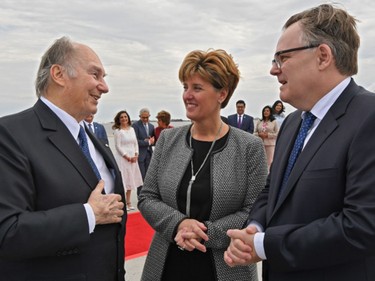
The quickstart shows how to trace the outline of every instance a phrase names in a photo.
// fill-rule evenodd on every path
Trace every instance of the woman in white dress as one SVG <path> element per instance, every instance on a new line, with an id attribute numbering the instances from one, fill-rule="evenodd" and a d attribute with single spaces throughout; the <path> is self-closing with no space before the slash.
<path id="1" fill-rule="evenodd" d="M 131 120 L 129 114 L 125 111 L 121 111 L 116 114 L 114 120 L 114 124 L 111 128 L 115 130 L 114 134 L 115 148 L 115 157 L 120 170 L 121 171 L 123 183 L 126 193 L 127 211 L 136 209 L 132 205 L 130 200 L 131 196 L 131 191 L 143 185 L 143 182 L 141 174 L 138 163 L 137 164 L 139 151 L 138 144 L 135 132 L 131 125 Z"/>

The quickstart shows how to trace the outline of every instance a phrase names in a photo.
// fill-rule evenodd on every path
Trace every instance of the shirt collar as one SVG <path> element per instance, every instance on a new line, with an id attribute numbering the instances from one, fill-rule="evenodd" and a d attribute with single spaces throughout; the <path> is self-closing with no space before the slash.
<path id="1" fill-rule="evenodd" d="M 79 124 L 71 115 L 70 115 L 66 112 L 60 108 L 55 105 L 47 99 L 41 95 L 40 100 L 43 102 L 55 113 L 68 129 L 72 135 L 75 139 L 78 139 L 79 129 L 80 131 L 80 125 L 84 125 L 82 120 Z"/>
<path id="2" fill-rule="evenodd" d="M 322 120 L 328 111 L 349 84 L 351 79 L 352 78 L 348 77 L 342 81 L 334 88 L 320 99 L 313 107 L 310 111 L 313 114 L 318 118 L 316 119 Z M 304 116 L 304 111 L 301 116 Z"/>

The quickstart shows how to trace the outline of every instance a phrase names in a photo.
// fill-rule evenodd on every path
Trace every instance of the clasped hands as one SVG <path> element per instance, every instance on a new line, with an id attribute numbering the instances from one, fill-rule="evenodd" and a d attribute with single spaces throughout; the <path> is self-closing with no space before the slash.
<path id="1" fill-rule="evenodd" d="M 258 135 L 260 138 L 264 139 L 268 138 L 268 133 L 266 132 L 259 132 Z"/>
<path id="2" fill-rule="evenodd" d="M 154 145 L 155 141 L 155 137 L 148 137 L 150 138 L 146 138 L 145 141 L 148 141 L 149 145 Z"/>
<path id="3" fill-rule="evenodd" d="M 254 235 L 258 231 L 255 226 L 251 225 L 241 230 L 235 229 L 231 229 L 227 231 L 227 234 L 231 239 L 230 245 L 224 253 L 224 260 L 230 267 L 247 265 L 259 262 L 261 260 L 256 253 L 254 246 Z"/>
<path id="4" fill-rule="evenodd" d="M 131 163 L 136 163 L 138 158 L 138 155 L 136 155 L 133 157 L 129 157 L 126 155 L 123 156 L 125 159 L 126 160 Z"/>
<path id="5" fill-rule="evenodd" d="M 106 224 L 117 223 L 121 222 L 122 218 L 124 214 L 124 204 L 121 200 L 121 196 L 118 194 L 103 194 L 102 192 L 104 189 L 104 181 L 100 180 L 96 187 L 92 192 L 88 200 L 88 203 L 91 207 L 95 215 L 96 224 Z"/>
<path id="6" fill-rule="evenodd" d="M 177 233 L 174 240 L 180 249 L 183 250 L 192 251 L 196 249 L 202 252 L 206 252 L 206 248 L 202 241 L 208 241 L 208 237 L 206 233 L 207 227 L 203 223 L 198 221 L 194 219 L 185 219 L 179 224 L 178 228 Z"/>

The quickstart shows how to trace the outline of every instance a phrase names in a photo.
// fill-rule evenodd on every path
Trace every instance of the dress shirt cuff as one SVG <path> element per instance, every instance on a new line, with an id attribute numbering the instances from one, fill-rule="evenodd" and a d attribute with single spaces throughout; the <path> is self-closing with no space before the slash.
<path id="1" fill-rule="evenodd" d="M 263 232 L 257 232 L 254 236 L 254 244 L 255 250 L 257 254 L 262 260 L 266 260 L 267 259 L 264 248 L 264 239 L 265 233 Z"/>
<path id="2" fill-rule="evenodd" d="M 253 225 L 257 228 L 258 232 L 263 232 L 263 226 L 261 224 L 254 220 L 251 220 L 248 224 L 247 226 Z"/>
<path id="3" fill-rule="evenodd" d="M 89 232 L 90 234 L 94 232 L 95 226 L 95 221 L 96 223 L 95 216 L 95 215 L 91 206 L 87 203 L 85 204 L 84 205 L 88 221 L 89 228 Z"/>

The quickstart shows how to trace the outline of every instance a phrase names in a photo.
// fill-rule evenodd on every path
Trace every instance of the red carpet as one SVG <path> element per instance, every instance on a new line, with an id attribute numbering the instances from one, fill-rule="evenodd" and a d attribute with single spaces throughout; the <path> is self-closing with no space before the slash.
<path id="1" fill-rule="evenodd" d="M 140 212 L 133 212 L 128 214 L 126 229 L 125 242 L 125 260 L 132 259 L 147 254 L 154 232 L 150 225 L 144 219 Z"/>

